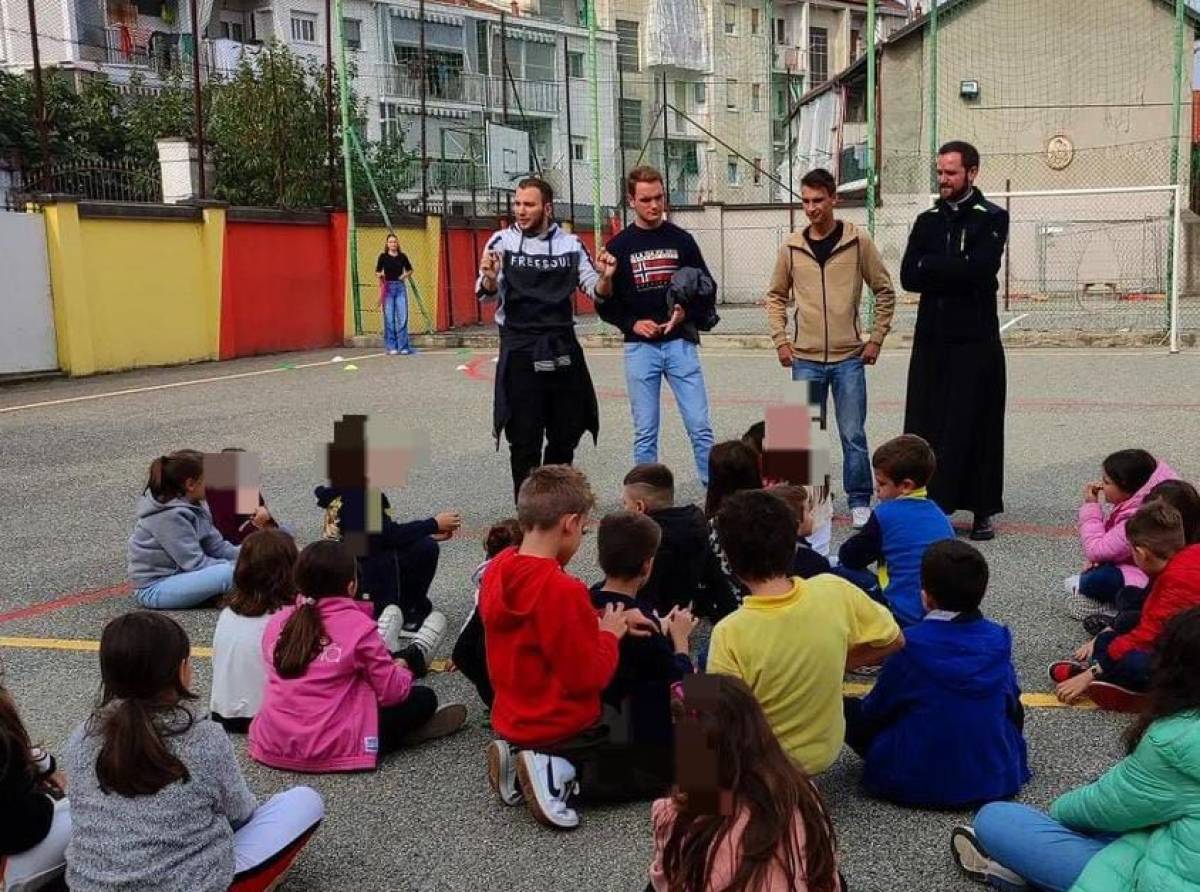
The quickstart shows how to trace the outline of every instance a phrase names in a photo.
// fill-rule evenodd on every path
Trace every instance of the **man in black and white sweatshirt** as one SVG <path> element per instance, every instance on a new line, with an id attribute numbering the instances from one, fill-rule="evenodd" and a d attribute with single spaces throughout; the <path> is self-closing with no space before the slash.
<path id="1" fill-rule="evenodd" d="M 597 439 L 599 426 L 597 398 L 576 333 L 572 297 L 581 288 L 591 298 L 609 293 L 613 271 L 612 264 L 593 265 L 582 242 L 574 234 L 564 231 L 552 219 L 553 189 L 542 180 L 532 177 L 519 181 L 513 200 L 514 224 L 493 234 L 484 249 L 475 291 L 481 300 L 497 299 L 496 319 L 500 335 L 500 353 L 495 382 L 493 433 L 498 445 L 502 430 L 508 440 L 515 497 L 528 473 L 541 464 L 571 464 L 579 441 L 585 431 Z"/>

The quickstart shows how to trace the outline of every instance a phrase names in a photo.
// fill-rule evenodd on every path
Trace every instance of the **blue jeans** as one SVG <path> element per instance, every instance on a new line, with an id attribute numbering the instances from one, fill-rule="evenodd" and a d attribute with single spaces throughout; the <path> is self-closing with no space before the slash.
<path id="1" fill-rule="evenodd" d="M 1115 834 L 1087 834 L 1071 830 L 1039 811 L 1023 804 L 1007 802 L 996 802 L 983 806 L 976 815 L 973 826 L 977 839 L 992 859 L 1022 877 L 1034 886 L 1047 892 L 1066 892 L 1076 881 L 1092 857 L 1116 838 Z"/>
<path id="2" fill-rule="evenodd" d="M 660 398 L 662 377 L 666 377 L 673 394 L 691 443 L 701 483 L 708 486 L 708 460 L 714 441 L 705 384 L 697 345 L 682 337 L 664 342 L 637 342 L 624 344 L 626 378 L 634 428 L 634 463 L 657 462 L 660 421 Z"/>
<path id="3" fill-rule="evenodd" d="M 180 609 L 194 607 L 212 598 L 229 592 L 233 584 L 234 562 L 224 561 L 199 570 L 178 573 L 135 591 L 134 596 L 140 606 L 151 609 Z"/>
<path id="4" fill-rule="evenodd" d="M 408 309 L 406 284 L 401 281 L 388 281 L 386 285 L 384 308 L 384 330 L 386 349 L 391 350 L 411 350 L 408 331 Z"/>
<path id="5" fill-rule="evenodd" d="M 839 362 L 825 363 L 794 359 L 791 368 L 793 381 L 814 381 L 814 395 L 819 407 L 822 427 L 826 427 L 826 404 L 828 392 L 832 387 L 835 412 L 843 457 L 843 484 L 850 508 L 869 507 L 874 483 L 865 430 L 867 407 L 867 392 L 865 372 L 860 358 L 853 357 Z"/>
<path id="6" fill-rule="evenodd" d="M 1152 653 L 1148 651 L 1132 650 L 1119 660 L 1110 657 L 1108 651 L 1109 646 L 1119 633 L 1111 629 L 1100 633 L 1095 640 L 1092 657 L 1100 664 L 1102 671 L 1101 680 L 1134 691 L 1148 691 L 1152 669 Z"/>

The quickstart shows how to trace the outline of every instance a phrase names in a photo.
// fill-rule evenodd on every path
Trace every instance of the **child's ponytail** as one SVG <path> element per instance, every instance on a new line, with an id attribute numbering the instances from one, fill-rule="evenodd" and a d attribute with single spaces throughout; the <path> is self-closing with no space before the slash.
<path id="1" fill-rule="evenodd" d="M 340 542 L 332 540 L 320 540 L 305 547 L 300 554 L 295 569 L 295 586 L 301 592 L 297 606 L 284 625 L 273 651 L 273 664 L 281 678 L 296 678 L 302 676 L 311 662 L 318 656 L 327 642 L 326 632 L 316 601 L 324 597 L 348 597 L 351 585 L 356 579 L 356 563 L 350 551 Z"/>
<path id="2" fill-rule="evenodd" d="M 149 470 L 147 482 L 143 492 L 148 492 L 158 501 L 164 503 L 172 499 L 183 497 L 189 480 L 200 479 L 203 475 L 203 454 L 193 450 L 179 450 L 168 455 L 160 456 L 152 461 Z"/>
<path id="3" fill-rule="evenodd" d="M 100 790 L 128 797 L 153 794 L 177 780 L 189 780 L 187 767 L 168 747 L 164 738 L 185 732 L 192 725 L 192 714 L 179 703 L 196 698 L 184 685 L 180 672 L 191 651 L 187 635 L 178 623 L 163 614 L 140 610 L 117 617 L 104 628 L 100 644 L 101 700 L 90 722 L 90 730 L 104 739 L 95 765 Z M 165 715 L 179 721 L 163 721 Z"/>

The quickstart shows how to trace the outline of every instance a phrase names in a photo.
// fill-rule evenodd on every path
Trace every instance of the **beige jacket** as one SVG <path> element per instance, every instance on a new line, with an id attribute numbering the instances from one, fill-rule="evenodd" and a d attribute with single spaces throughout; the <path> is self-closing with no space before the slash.
<path id="1" fill-rule="evenodd" d="M 793 233 L 780 249 L 765 301 L 771 336 L 775 347 L 791 342 L 794 358 L 820 362 L 837 362 L 854 356 L 864 345 L 859 323 L 859 312 L 864 280 L 875 296 L 874 327 L 868 340 L 881 345 L 890 330 L 894 310 L 895 294 L 891 278 L 875 245 L 867 233 L 848 221 L 843 221 L 843 235 L 823 268 L 818 264 L 802 231 Z"/>

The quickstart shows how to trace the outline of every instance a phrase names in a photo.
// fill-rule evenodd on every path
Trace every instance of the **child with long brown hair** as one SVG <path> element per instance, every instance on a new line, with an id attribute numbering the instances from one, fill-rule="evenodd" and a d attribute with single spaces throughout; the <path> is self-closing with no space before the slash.
<path id="1" fill-rule="evenodd" d="M 54 757 L 33 744 L 10 693 L 0 684 L 0 803 L 0 886 L 10 892 L 32 892 L 60 878 L 65 867 L 65 853 L 71 830 L 69 803 L 65 796 L 66 780 L 58 771 Z"/>
<path id="2" fill-rule="evenodd" d="M 650 869 L 650 884 L 654 892 L 833 892 L 840 889 L 834 828 L 820 796 L 810 780 L 781 747 L 756 698 L 744 682 L 730 675 L 684 677 L 682 702 L 677 704 L 676 747 L 677 784 L 672 796 L 653 803 L 654 857 Z"/>
<path id="3" fill-rule="evenodd" d="M 104 627 L 100 643 L 101 696 L 93 713 L 69 738 L 64 760 L 71 782 L 72 838 L 67 850 L 67 883 L 74 892 L 115 892 L 127 889 L 191 892 L 262 890 L 288 869 L 323 817 L 322 798 L 309 787 L 292 788 L 259 805 L 243 778 L 229 740 L 218 725 L 199 714 L 193 705 L 190 641 L 180 625 L 164 614 L 138 610 L 118 617 Z"/>
<path id="4" fill-rule="evenodd" d="M 229 591 L 233 580 L 233 565 L 238 553 L 238 547 L 226 541 L 216 529 L 205 501 L 204 459 L 202 454 L 193 450 L 181 450 L 152 460 L 143 494 L 137 509 L 137 522 L 128 543 L 128 574 L 137 601 L 141 606 L 154 609 L 177 609 L 197 606 Z"/>
<path id="5" fill-rule="evenodd" d="M 267 529 L 252 533 L 243 541 L 234 573 L 234 592 L 218 618 L 213 640 L 211 717 L 228 731 L 245 734 L 261 703 L 266 674 L 262 651 L 262 638 L 268 622 L 275 612 L 294 601 L 296 591 L 292 573 L 299 554 L 294 541 L 285 531 Z"/>
<path id="6" fill-rule="evenodd" d="M 295 567 L 294 581 L 299 593 L 294 603 L 271 616 L 261 642 L 267 677 L 263 701 L 250 727 L 249 754 L 254 760 L 279 769 L 316 773 L 375 769 L 379 755 L 410 744 L 454 733 L 464 725 L 467 710 L 460 703 L 440 706 L 433 690 L 413 684 L 414 674 L 404 658 L 392 658 L 375 622 L 356 605 L 357 579 L 355 558 L 347 546 L 335 540 L 320 540 L 303 548 Z"/>

